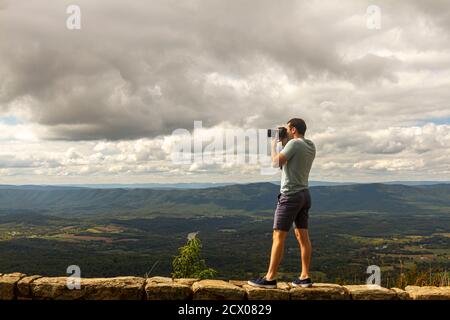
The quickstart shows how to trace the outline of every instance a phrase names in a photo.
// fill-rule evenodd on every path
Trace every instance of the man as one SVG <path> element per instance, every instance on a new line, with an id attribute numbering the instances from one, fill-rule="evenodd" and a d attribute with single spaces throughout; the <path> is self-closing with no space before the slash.
<path id="1" fill-rule="evenodd" d="M 248 284 L 258 287 L 269 288 L 276 288 L 277 284 L 276 276 L 278 267 L 281 261 L 284 250 L 284 242 L 292 224 L 293 225 L 301 253 L 302 271 L 300 277 L 292 281 L 292 286 L 310 287 L 312 282 L 309 276 L 309 269 L 311 258 L 311 245 L 308 233 L 308 220 L 309 216 L 308 212 L 311 206 L 311 199 L 308 187 L 308 179 L 312 164 L 316 154 L 316 149 L 313 142 L 305 138 L 306 125 L 303 119 L 295 118 L 287 122 L 287 127 L 288 138 L 284 141 L 285 145 L 283 149 L 278 153 L 276 149 L 277 141 L 272 138 L 272 165 L 282 168 L 281 183 L 280 191 L 274 217 L 273 232 L 273 241 L 269 269 L 265 276 L 248 281 Z"/>

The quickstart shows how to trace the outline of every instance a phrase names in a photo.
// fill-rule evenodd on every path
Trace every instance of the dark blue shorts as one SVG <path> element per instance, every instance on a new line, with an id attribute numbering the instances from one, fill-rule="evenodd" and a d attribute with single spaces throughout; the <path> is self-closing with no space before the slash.
<path id="1" fill-rule="evenodd" d="M 284 231 L 289 231 L 292 224 L 295 228 L 308 229 L 309 210 L 311 206 L 311 199 L 309 189 L 304 189 L 292 195 L 279 194 L 278 197 L 277 207 L 275 211 L 273 229 L 276 229 Z"/>

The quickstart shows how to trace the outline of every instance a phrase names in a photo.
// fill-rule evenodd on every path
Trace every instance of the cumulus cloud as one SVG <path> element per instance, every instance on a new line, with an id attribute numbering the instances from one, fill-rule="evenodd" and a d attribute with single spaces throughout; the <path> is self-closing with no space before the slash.
<path id="1" fill-rule="evenodd" d="M 160 181 L 158 182 L 197 181 L 271 181 L 279 179 L 279 172 L 269 176 L 263 175 L 260 169 L 267 166 L 260 154 L 256 163 L 250 160 L 251 151 L 243 138 L 239 139 L 230 146 L 224 145 L 224 149 L 212 150 L 215 154 L 211 162 L 196 160 L 194 150 L 189 148 L 188 154 L 190 161 L 182 163 L 172 161 L 171 155 L 179 146 L 179 136 L 167 136 L 162 138 L 113 141 L 83 141 L 79 142 L 59 141 L 11 140 L 1 142 L 0 163 L 3 181 L 19 181 L 25 176 L 30 180 L 49 179 L 54 182 L 80 181 L 93 183 L 106 182 L 127 182 L 131 179 L 136 182 Z M 313 134 L 310 138 L 320 147 L 311 177 L 316 179 L 345 180 L 363 179 L 371 181 L 399 179 L 442 179 L 443 175 L 450 173 L 448 165 L 450 161 L 450 125 L 437 125 L 430 123 L 425 125 L 408 128 L 392 127 L 367 133 L 346 132 L 335 139 L 336 131 L 331 129 L 323 133 Z M 203 139 L 202 157 L 212 156 L 206 152 L 206 147 L 214 145 L 214 140 L 210 136 L 212 132 L 220 132 L 225 139 L 227 132 L 235 133 L 239 132 L 239 127 L 214 127 L 188 132 L 184 138 L 193 146 L 195 137 Z M 242 162 L 235 156 L 227 158 L 227 152 L 232 154 L 241 146 L 248 156 Z"/>
<path id="2" fill-rule="evenodd" d="M 394 5 L 382 1 L 380 5 L 386 26 L 377 33 L 364 27 L 367 3 L 347 0 L 345 4 L 287 0 L 281 5 L 273 2 L 248 0 L 232 3 L 217 0 L 180 2 L 171 1 L 133 2 L 124 7 L 122 1 L 79 1 L 83 19 L 82 31 L 70 31 L 65 28 L 65 9 L 69 1 L 43 1 L 14 2 L 3 15 L 1 21 L 2 43 L 0 57 L 3 62 L 0 100 L 3 111 L 25 98 L 30 120 L 46 126 L 50 130 L 42 137 L 49 139 L 126 139 L 170 133 L 173 129 L 189 125 L 195 120 L 203 120 L 209 127 L 224 121 L 245 125 L 248 118 L 259 114 L 253 124 L 266 125 L 275 121 L 286 121 L 282 110 L 304 113 L 292 106 L 293 101 L 303 99 L 299 86 L 303 81 L 319 86 L 331 79 L 341 80 L 353 87 L 346 93 L 358 97 L 359 89 L 373 91 L 367 83 L 387 81 L 386 90 L 392 89 L 391 82 L 401 82 L 399 69 L 404 68 L 401 53 L 411 49 L 411 30 L 424 28 L 410 23 L 410 12 L 426 17 L 443 10 L 424 10 L 423 6 L 406 3 Z M 426 32 L 419 33 L 416 50 L 436 27 L 431 19 Z M 325 90 L 321 95 L 300 105 L 310 108 L 333 93 Z M 388 49 L 394 30 L 400 30 L 390 55 L 381 54 Z M 320 112 L 309 115 L 320 122 Z M 290 93 L 286 92 L 289 86 L 297 89 Z M 399 101 L 399 107 L 406 108 L 405 102 Z M 438 43 L 426 49 L 437 49 Z M 400 83 L 399 90 L 406 90 Z M 277 84 L 284 79 L 285 85 Z"/>
<path id="3" fill-rule="evenodd" d="M 235 2 L 217 0 L 203 1 L 132 1 L 125 4 L 119 0 L 77 1 L 82 13 L 82 29 L 75 31 L 66 29 L 66 7 L 73 2 L 48 0 L 10 1 L 0 0 L 0 142 L 2 149 L 1 167 L 4 175 L 28 174 L 64 176 L 114 174 L 146 174 L 176 176 L 226 174 L 235 179 L 241 175 L 253 178 L 258 171 L 255 166 L 234 164 L 178 167 L 170 163 L 171 132 L 178 128 L 192 129 L 194 120 L 202 120 L 206 136 L 230 126 L 244 129 L 273 127 L 295 116 L 303 117 L 308 123 L 308 134 L 318 145 L 317 178 L 343 179 L 348 175 L 373 178 L 372 172 L 391 174 L 419 170 L 423 177 L 437 177 L 449 169 L 443 164 L 448 158 L 449 127 L 432 121 L 450 118 L 450 39 L 448 34 L 450 7 L 447 1 L 377 1 L 381 12 L 381 30 L 370 30 L 366 25 L 368 1 L 309 1 L 287 0 L 279 3 L 269 0 L 247 0 Z M 14 117 L 20 120 L 17 124 L 4 124 L 1 117 Z"/>

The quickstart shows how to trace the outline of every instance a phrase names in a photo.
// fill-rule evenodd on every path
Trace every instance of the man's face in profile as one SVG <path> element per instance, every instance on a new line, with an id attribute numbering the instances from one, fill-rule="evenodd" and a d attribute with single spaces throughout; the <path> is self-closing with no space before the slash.
<path id="1" fill-rule="evenodd" d="M 290 140 L 294 138 L 292 131 L 293 131 L 293 127 L 290 126 L 290 124 L 288 124 L 285 126 L 287 130 L 287 134 L 288 140 Z"/>

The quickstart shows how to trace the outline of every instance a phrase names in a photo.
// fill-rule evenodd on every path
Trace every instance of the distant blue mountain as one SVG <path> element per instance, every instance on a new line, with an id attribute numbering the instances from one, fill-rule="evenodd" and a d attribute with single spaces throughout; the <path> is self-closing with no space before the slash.
<path id="1" fill-rule="evenodd" d="M 280 187 L 273 183 L 237 184 L 194 189 L 186 188 L 172 189 L 136 188 L 96 188 L 57 186 L 0 186 L 0 211 L 5 212 L 17 210 L 33 210 L 63 215 L 74 214 L 93 214 L 97 213 L 110 214 L 127 212 L 142 215 L 151 213 L 172 214 L 182 215 L 203 212 L 226 214 L 238 211 L 249 212 L 273 210 L 276 204 L 276 198 Z M 450 184 L 433 184 L 418 186 L 410 186 L 399 184 L 376 184 L 356 184 L 325 186 L 310 186 L 313 202 L 313 210 L 317 212 L 349 212 L 353 211 L 403 213 L 450 213 Z"/>
<path id="2" fill-rule="evenodd" d="M 166 184 L 162 183 L 136 183 L 134 184 L 63 184 L 60 186 L 71 187 L 80 187 L 91 188 L 110 189 L 121 188 L 132 189 L 199 189 L 217 187 L 225 186 L 235 184 L 233 183 L 170 183 Z"/>
<path id="3" fill-rule="evenodd" d="M 237 184 L 242 185 L 251 184 L 249 183 L 170 183 L 166 184 L 162 183 L 136 183 L 134 184 L 68 184 L 38 185 L 0 185 L 0 189 L 11 189 L 34 190 L 54 190 L 60 188 L 70 189 L 83 188 L 106 189 L 116 189 L 120 188 L 129 189 L 200 189 L 213 188 L 233 185 Z M 441 184 L 450 184 L 450 181 L 388 181 L 386 182 L 373 182 L 376 183 L 386 184 L 390 185 L 395 184 L 410 186 L 432 185 Z M 309 181 L 309 187 L 320 186 L 335 186 L 361 184 L 370 184 L 372 183 L 356 182 L 343 182 L 321 181 L 314 181 Z M 271 183 L 279 186 L 281 182 L 277 181 L 269 181 Z M 253 182 L 256 183 L 265 183 L 263 182 Z"/>

